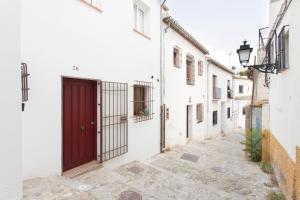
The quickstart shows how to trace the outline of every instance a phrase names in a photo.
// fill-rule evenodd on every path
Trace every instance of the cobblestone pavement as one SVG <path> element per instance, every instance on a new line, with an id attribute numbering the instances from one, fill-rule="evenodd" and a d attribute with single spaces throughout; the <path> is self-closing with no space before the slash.
<path id="1" fill-rule="evenodd" d="M 40 178 L 29 180 L 24 182 L 24 200 L 31 200 L 99 200 L 167 200 L 171 199 L 184 200 L 221 200 L 225 199 L 236 200 L 263 200 L 270 189 L 266 186 L 270 181 L 270 177 L 262 172 L 258 164 L 246 161 L 245 154 L 242 150 L 244 146 L 239 143 L 244 139 L 241 134 L 236 133 L 211 140 L 199 141 L 192 141 L 184 146 L 177 147 L 166 153 L 155 156 L 146 161 L 142 162 L 135 161 L 118 167 L 112 170 L 104 167 L 72 179 L 61 177 Z"/>

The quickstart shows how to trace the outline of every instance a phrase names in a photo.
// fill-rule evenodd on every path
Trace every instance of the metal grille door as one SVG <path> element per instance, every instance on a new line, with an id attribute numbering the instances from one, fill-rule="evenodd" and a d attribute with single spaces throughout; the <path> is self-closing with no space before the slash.
<path id="1" fill-rule="evenodd" d="M 103 162 L 119 156 L 124 154 L 128 152 L 128 83 L 106 82 L 102 81 L 100 84 L 100 112 L 102 117 L 100 119 L 101 134 L 100 141 L 100 160 Z"/>

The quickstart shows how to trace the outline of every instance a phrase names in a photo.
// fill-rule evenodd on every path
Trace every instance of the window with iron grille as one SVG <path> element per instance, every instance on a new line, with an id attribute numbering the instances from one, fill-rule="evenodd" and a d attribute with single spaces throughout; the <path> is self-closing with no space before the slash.
<path id="1" fill-rule="evenodd" d="M 213 125 L 217 125 L 218 121 L 218 112 L 217 111 L 213 111 Z"/>
<path id="2" fill-rule="evenodd" d="M 244 93 L 244 86 L 243 85 L 239 85 L 239 93 L 242 94 Z"/>
<path id="3" fill-rule="evenodd" d="M 203 122 L 203 103 L 199 104 L 197 104 L 197 123 L 199 123 Z"/>
<path id="4" fill-rule="evenodd" d="M 29 89 L 28 84 L 28 78 L 29 74 L 27 70 L 27 65 L 26 63 L 22 63 L 21 66 L 21 82 L 22 98 L 22 102 L 24 102 L 28 101 L 28 93 Z"/>
<path id="5" fill-rule="evenodd" d="M 289 66 L 289 31 L 287 27 L 288 26 L 284 26 L 281 31 L 278 37 L 278 60 L 277 62 L 278 66 L 278 70 L 279 72 L 284 70 L 288 68 Z"/>
<path id="6" fill-rule="evenodd" d="M 246 115 L 246 108 L 244 107 L 242 111 L 242 114 L 245 115 Z"/>
<path id="7" fill-rule="evenodd" d="M 227 118 L 230 119 L 231 117 L 231 108 L 229 106 L 227 109 Z"/>
<path id="8" fill-rule="evenodd" d="M 200 60 L 198 62 L 198 74 L 199 76 L 203 76 L 203 62 L 204 61 Z"/>
<path id="9" fill-rule="evenodd" d="M 173 63 L 174 67 L 180 68 L 181 66 L 182 60 L 181 49 L 178 47 L 174 47 L 173 50 Z"/>
<path id="10" fill-rule="evenodd" d="M 227 82 L 227 98 L 232 99 L 232 95 L 233 97 L 232 92 L 231 82 L 229 79 Z"/>
<path id="11" fill-rule="evenodd" d="M 98 9 L 99 11 L 101 8 L 101 1 L 103 0 L 81 0 L 94 8 Z"/>
<path id="12" fill-rule="evenodd" d="M 153 110 L 153 101 L 154 103 L 153 96 L 153 82 L 136 81 L 135 85 L 133 86 L 134 90 L 134 99 L 133 101 L 134 105 L 134 109 L 133 111 L 135 122 L 139 122 L 148 120 L 152 120 L 154 115 Z"/>
<path id="13" fill-rule="evenodd" d="M 189 56 L 189 54 L 186 58 L 186 80 L 188 85 L 194 85 L 195 83 L 195 62 L 193 56 Z"/>

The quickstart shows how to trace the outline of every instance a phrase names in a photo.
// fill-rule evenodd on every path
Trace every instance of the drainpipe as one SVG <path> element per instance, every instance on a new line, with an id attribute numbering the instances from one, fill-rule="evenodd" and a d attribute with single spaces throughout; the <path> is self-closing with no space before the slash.
<path id="1" fill-rule="evenodd" d="M 161 96 L 160 100 L 161 106 L 164 105 L 165 101 L 164 102 L 165 92 L 165 70 L 164 55 L 164 51 L 165 51 L 164 47 L 165 45 L 164 40 L 164 36 L 163 19 L 163 7 L 166 1 L 167 0 L 161 0 L 160 13 L 160 34 L 161 32 L 160 41 L 160 96 Z"/>
<path id="2" fill-rule="evenodd" d="M 207 116 L 206 114 L 207 122 L 207 126 L 206 131 L 207 131 L 206 135 L 207 139 L 209 135 L 209 126 L 210 128 L 209 123 L 210 123 L 209 120 L 209 107 L 210 97 L 209 82 L 210 79 L 209 74 L 209 67 L 211 63 L 211 61 L 208 57 L 207 59 L 208 62 L 207 67 Z"/>

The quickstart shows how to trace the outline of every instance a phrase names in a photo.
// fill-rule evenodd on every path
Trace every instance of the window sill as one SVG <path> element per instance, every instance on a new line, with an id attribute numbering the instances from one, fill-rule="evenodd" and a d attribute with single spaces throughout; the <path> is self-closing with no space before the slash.
<path id="1" fill-rule="evenodd" d="M 133 29 L 134 32 L 140 35 L 149 40 L 151 40 L 151 37 L 150 37 L 143 33 L 135 29 Z"/>
<path id="2" fill-rule="evenodd" d="M 80 0 L 81 2 L 90 7 L 96 10 L 96 11 L 103 12 L 101 8 L 95 6 L 83 0 Z"/>

